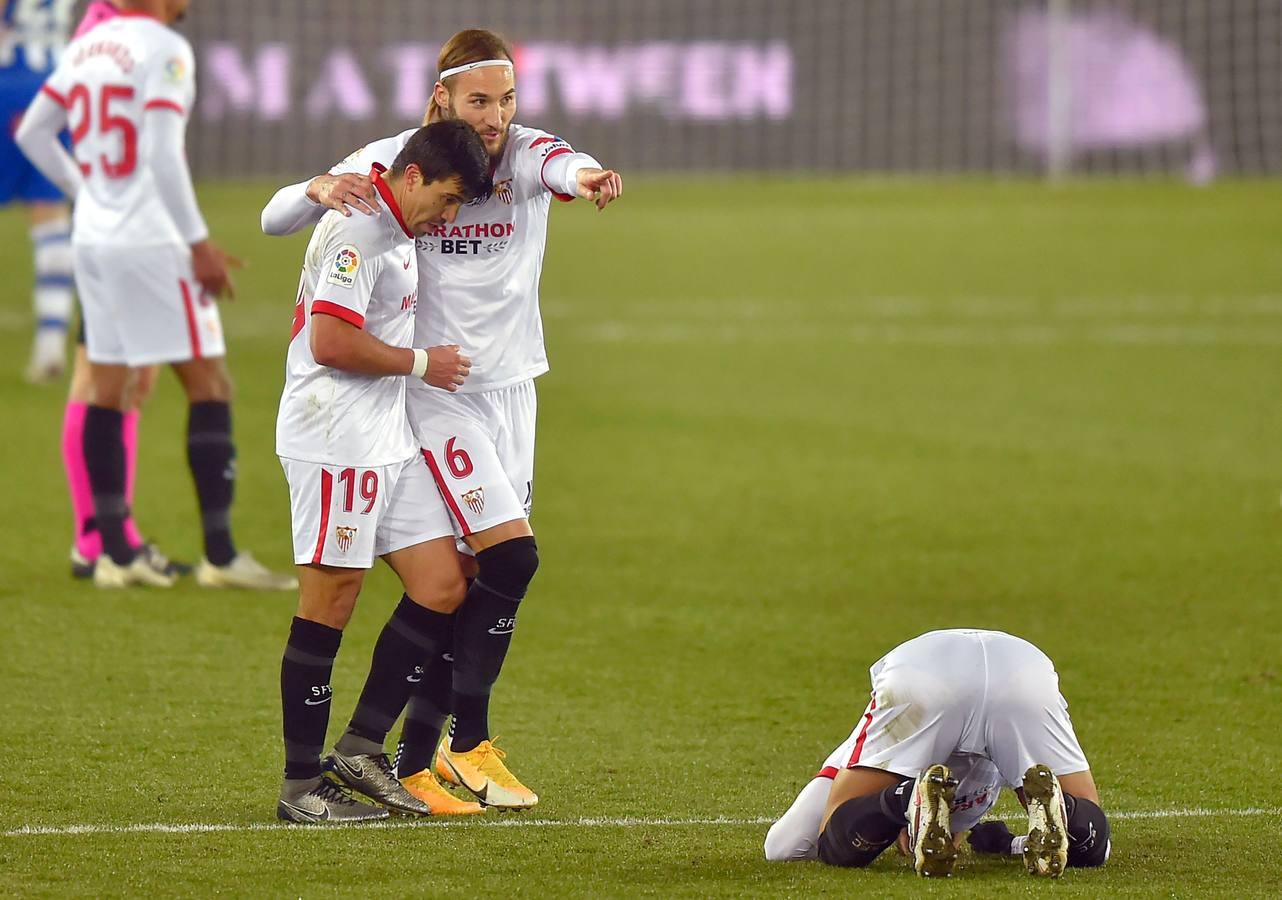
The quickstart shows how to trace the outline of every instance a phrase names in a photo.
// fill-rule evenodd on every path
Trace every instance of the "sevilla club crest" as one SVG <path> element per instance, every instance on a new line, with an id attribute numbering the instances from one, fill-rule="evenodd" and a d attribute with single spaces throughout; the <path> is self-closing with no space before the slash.
<path id="1" fill-rule="evenodd" d="M 340 552 L 344 554 L 348 552 L 353 542 L 357 532 L 357 527 L 341 526 L 336 526 L 335 533 L 337 546 Z"/>
<path id="2" fill-rule="evenodd" d="M 479 515 L 483 511 L 485 502 L 483 488 L 479 487 L 461 494 L 461 498 L 472 511 L 474 513 Z"/>

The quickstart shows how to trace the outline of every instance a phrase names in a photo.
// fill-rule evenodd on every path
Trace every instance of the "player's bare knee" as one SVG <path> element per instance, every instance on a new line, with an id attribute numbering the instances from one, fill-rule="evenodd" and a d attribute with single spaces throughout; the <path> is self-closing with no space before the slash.
<path id="1" fill-rule="evenodd" d="M 113 365 L 91 365 L 90 371 L 92 400 L 92 405 L 124 412 L 129 376 L 128 367 Z"/>
<path id="2" fill-rule="evenodd" d="M 456 611 L 462 604 L 466 595 L 467 584 L 461 573 L 457 573 L 457 577 L 450 577 L 443 573 L 435 573 L 434 577 L 421 580 L 413 585 L 406 585 L 406 594 L 418 605 L 443 614 L 450 614 Z"/>
<path id="3" fill-rule="evenodd" d="M 127 393 L 126 403 L 130 409 L 141 409 L 153 393 L 158 375 L 158 366 L 145 366 L 134 370 L 132 380 Z"/>
<path id="4" fill-rule="evenodd" d="M 352 616 L 363 582 L 365 571 L 360 569 L 344 570 L 314 567 L 301 567 L 300 572 L 300 592 L 298 616 L 340 630 L 344 628 Z"/>
<path id="5" fill-rule="evenodd" d="M 231 403 L 234 391 L 231 377 L 223 359 L 214 358 L 189 361 L 175 366 L 175 370 L 184 388 L 190 403 L 214 402 L 223 403 Z"/>

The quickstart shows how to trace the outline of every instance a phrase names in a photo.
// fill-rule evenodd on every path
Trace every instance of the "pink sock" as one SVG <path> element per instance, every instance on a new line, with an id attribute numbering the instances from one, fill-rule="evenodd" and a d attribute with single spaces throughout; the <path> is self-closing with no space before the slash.
<path id="1" fill-rule="evenodd" d="M 96 531 L 87 535 L 83 534 L 85 522 L 94 515 L 93 498 L 84 457 L 83 440 L 84 421 L 88 404 L 69 401 L 66 406 L 62 432 L 62 448 L 65 472 L 72 506 L 75 543 L 78 552 L 88 560 L 96 559 L 101 552 L 101 539 Z"/>
<path id="2" fill-rule="evenodd" d="M 130 511 L 124 522 L 124 532 L 130 546 L 136 549 L 144 544 L 145 540 L 141 534 L 134 520 L 132 512 L 137 461 L 138 433 L 140 410 L 133 410 L 124 414 L 122 434 L 126 460 L 126 502 Z"/>

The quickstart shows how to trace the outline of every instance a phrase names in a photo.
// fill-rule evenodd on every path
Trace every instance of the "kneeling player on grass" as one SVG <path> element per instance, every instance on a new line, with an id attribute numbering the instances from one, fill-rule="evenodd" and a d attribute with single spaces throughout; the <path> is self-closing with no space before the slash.
<path id="1" fill-rule="evenodd" d="M 897 647 L 871 667 L 872 699 L 853 734 L 829 756 L 824 766 L 767 834 L 765 849 L 768 860 L 815 859 L 837 866 L 864 867 L 898 839 L 922 876 L 948 876 L 953 870 L 961 835 L 972 828 L 971 843 L 980 852 L 1022 854 L 1030 874 L 1058 877 L 1066 866 L 1100 866 L 1109 858 L 1110 832 L 1089 767 L 1072 728 L 1052 661 L 1033 644 L 1000 631 L 951 630 L 926 633 Z M 1000 823 L 976 824 L 997 801 L 1002 785 L 1013 788 L 1029 813 L 1029 834 L 1017 839 Z"/>
<path id="2" fill-rule="evenodd" d="M 281 677 L 286 775 L 277 808 L 278 817 L 292 822 L 354 821 L 386 817 L 388 810 L 354 800 L 334 782 L 323 779 L 320 755 L 329 718 L 330 677 L 343 629 L 350 618 L 366 571 L 380 555 L 401 579 L 406 591 L 378 639 L 366 682 L 348 729 L 324 763 L 334 778 L 388 808 L 407 813 L 481 812 L 479 805 L 453 800 L 455 808 L 441 809 L 410 792 L 396 778 L 382 748 L 388 731 L 401 713 L 420 668 L 449 635 L 454 613 L 467 592 L 448 513 L 420 454 L 406 414 L 406 374 L 452 392 L 463 383 L 471 363 L 453 345 L 411 350 L 418 290 L 415 237 L 453 220 L 461 204 L 489 192 L 489 158 L 479 137 L 466 124 L 451 122 L 423 127 L 412 136 L 386 172 L 378 166 L 369 173 L 380 197 L 375 216 L 347 218 L 332 211 L 318 224 L 307 249 L 277 426 L 277 449 L 290 486 L 295 562 L 299 565 L 300 600 L 282 662 Z"/>

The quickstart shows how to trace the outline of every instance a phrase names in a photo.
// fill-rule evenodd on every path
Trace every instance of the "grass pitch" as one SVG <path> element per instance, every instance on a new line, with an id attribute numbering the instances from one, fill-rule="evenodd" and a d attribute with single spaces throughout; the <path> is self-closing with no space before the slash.
<path id="1" fill-rule="evenodd" d="M 270 828 L 281 763 L 277 676 L 293 597 L 197 591 L 100 593 L 67 578 L 70 523 L 57 450 L 63 390 L 25 387 L 29 256 L 20 215 L 0 216 L 0 259 L 11 280 L 0 322 L 5 517 L 1 545 L 0 893 L 11 895 L 463 896 L 1008 895 L 1268 896 L 1277 894 L 1280 665 L 1282 390 L 1282 188 L 1277 183 L 1076 185 L 719 180 L 630 182 L 625 200 L 600 217 L 585 206 L 555 210 L 542 287 L 553 372 L 542 379 L 535 523 L 543 559 L 494 702 L 493 721 L 515 769 L 544 799 L 532 813 L 408 828 L 320 830 Z M 934 627 L 998 627 L 1032 639 L 1054 658 L 1114 827 L 1113 862 L 1050 885 L 1031 882 L 1014 860 L 968 860 L 952 882 L 921 884 L 891 855 L 863 873 L 762 861 L 764 828 L 854 724 L 866 700 L 868 664 L 897 642 Z M 265 239 L 256 224 L 270 186 L 206 185 L 200 193 L 216 237 L 252 262 L 225 317 L 238 389 L 238 542 L 276 566 L 288 563 L 288 503 L 272 437 L 303 239 Z M 199 553 L 194 500 L 184 460 L 181 393 L 167 376 L 143 417 L 138 521 L 173 556 Z M 375 571 L 345 638 L 335 675 L 334 735 L 354 704 L 376 633 L 399 594 L 387 571 Z M 151 824 L 211 826 L 194 832 L 140 828 Z"/>

